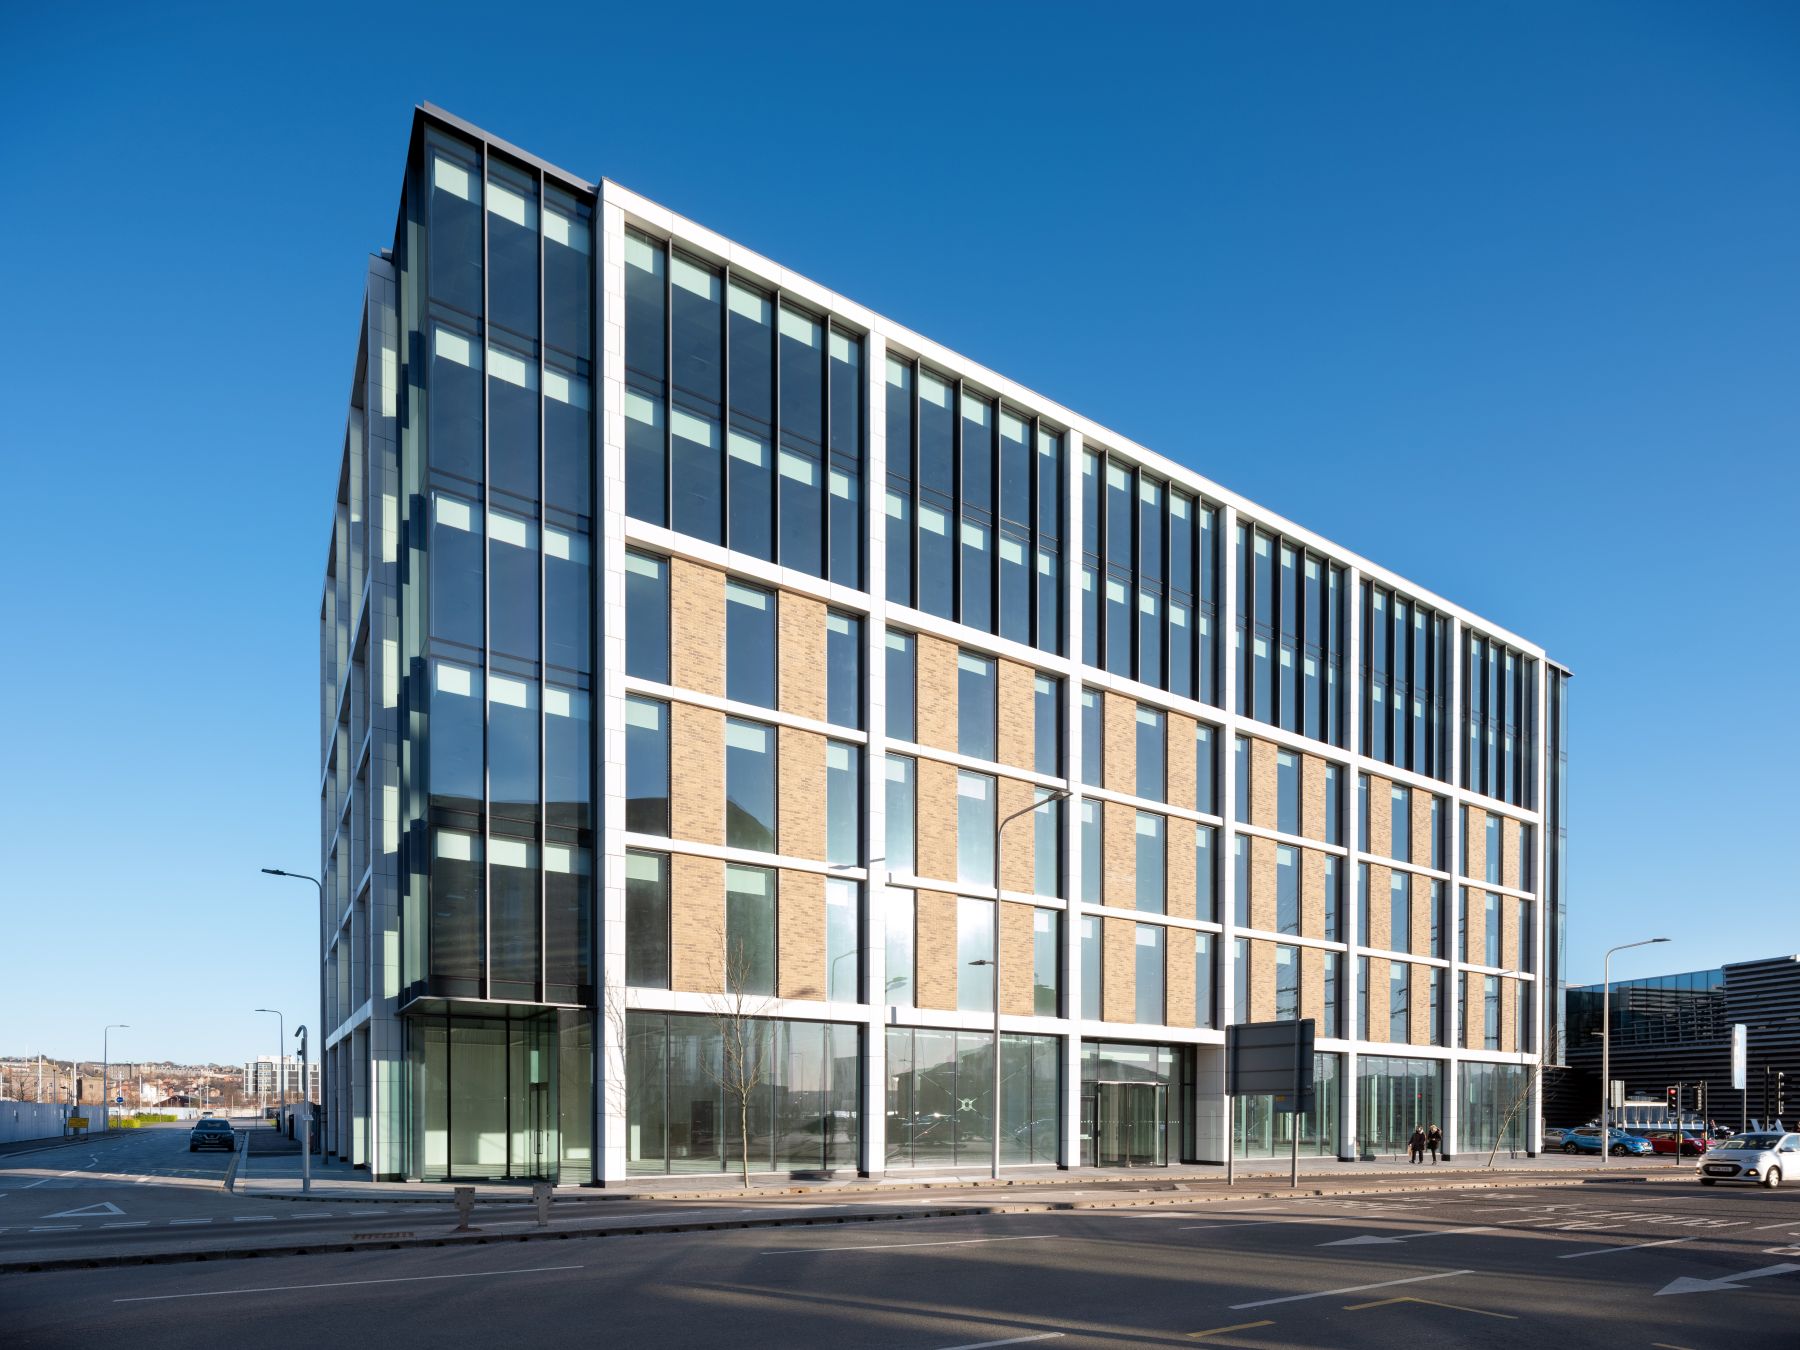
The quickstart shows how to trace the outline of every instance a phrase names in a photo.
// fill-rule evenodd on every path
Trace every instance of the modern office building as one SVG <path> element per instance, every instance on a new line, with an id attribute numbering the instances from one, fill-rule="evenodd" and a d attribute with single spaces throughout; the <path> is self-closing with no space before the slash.
<path id="1" fill-rule="evenodd" d="M 1716 969 L 1614 981 L 1611 987 L 1611 1072 L 1632 1098 L 1662 1100 L 1669 1086 L 1689 1086 L 1683 1107 L 1690 1105 L 1693 1084 L 1707 1084 L 1707 1115 L 1725 1126 L 1740 1127 L 1750 1120 L 1791 1119 L 1800 1111 L 1800 954 L 1727 964 Z M 1567 989 L 1568 1077 L 1548 1094 L 1551 1123 L 1573 1123 L 1597 1117 L 1601 1093 L 1603 986 L 1595 984 Z M 1746 1027 L 1746 1079 L 1742 1093 L 1731 1086 L 1732 1026 Z"/>
<path id="2" fill-rule="evenodd" d="M 243 1069 L 243 1090 L 247 1099 L 260 1101 L 272 1106 L 285 1093 L 288 1098 L 296 1100 L 300 1098 L 303 1070 L 307 1087 L 306 1099 L 315 1102 L 320 1101 L 320 1067 L 316 1062 L 304 1065 L 298 1056 L 283 1056 L 279 1061 L 273 1056 L 261 1056 L 245 1062 Z"/>
<path id="3" fill-rule="evenodd" d="M 1538 647 L 1198 474 L 613 183 L 581 180 L 429 106 L 415 115 L 393 245 L 368 261 L 366 298 L 320 609 L 327 1147 L 384 1177 L 546 1176 L 603 1183 L 735 1167 L 741 1141 L 722 1045 L 754 1047 L 748 1146 L 756 1171 L 884 1173 L 986 1166 L 997 1128 L 1007 1166 L 1154 1165 L 1225 1158 L 1222 1044 L 1227 1022 L 1306 1017 L 1317 1021 L 1317 1109 L 1298 1124 L 1306 1152 L 1353 1157 L 1398 1151 L 1415 1123 L 1440 1123 L 1458 1148 L 1538 1139 L 1534 1065 L 1560 1038 L 1567 674 Z M 1285 1155 L 1289 1118 L 1253 1098 L 1233 1104 L 1239 1155 Z M 996 969 L 1003 1030 L 998 1110 L 992 1064 Z"/>

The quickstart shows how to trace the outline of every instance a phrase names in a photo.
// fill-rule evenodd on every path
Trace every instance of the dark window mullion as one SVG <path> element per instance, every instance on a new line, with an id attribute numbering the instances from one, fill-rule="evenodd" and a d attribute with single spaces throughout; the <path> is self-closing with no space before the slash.
<path id="1" fill-rule="evenodd" d="M 481 368 L 482 410 L 482 477 L 480 538 L 483 602 L 482 688 L 479 694 L 483 749 L 481 839 L 482 843 L 481 966 L 478 997 L 489 997 L 491 965 L 491 734 L 489 724 L 489 685 L 491 681 L 491 589 L 490 494 L 491 490 L 488 325 L 490 320 L 488 215 L 486 197 L 489 157 L 487 144 L 483 141 L 480 152 L 478 206 L 481 224 L 482 320 L 477 330 Z"/>
<path id="2" fill-rule="evenodd" d="M 538 572 L 538 674 L 537 819 L 535 831 L 538 848 L 536 875 L 539 933 L 536 989 L 539 1002 L 548 1001 L 548 921 L 546 851 L 548 821 L 545 774 L 546 770 L 547 713 L 544 692 L 547 681 L 547 588 L 546 515 L 545 390 L 544 371 L 547 353 L 545 303 L 544 215 L 547 198 L 545 177 L 541 169 L 536 172 L 538 372 L 537 388 Z M 592 569 L 592 548 L 588 553 Z"/>

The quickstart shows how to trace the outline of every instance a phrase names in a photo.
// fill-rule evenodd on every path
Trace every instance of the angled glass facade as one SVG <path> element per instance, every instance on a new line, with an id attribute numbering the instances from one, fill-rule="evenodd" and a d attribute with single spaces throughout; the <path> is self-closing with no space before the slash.
<path id="1" fill-rule="evenodd" d="M 1298 1127 L 1306 1151 L 1359 1157 L 1424 1112 L 1471 1141 L 1493 1136 L 1494 1083 L 1558 1040 L 1567 842 L 1567 675 L 1537 648 L 1195 473 L 609 182 L 589 183 L 429 107 L 416 114 L 395 243 L 371 261 L 321 607 L 321 843 L 327 1149 L 382 1176 L 594 1180 L 731 1169 L 805 1173 L 985 1166 L 1152 1166 L 1282 1151 Z M 1311 1018 L 1319 1036 L 1320 1098 L 1304 1121 L 1217 1095 L 1226 1025 Z"/>

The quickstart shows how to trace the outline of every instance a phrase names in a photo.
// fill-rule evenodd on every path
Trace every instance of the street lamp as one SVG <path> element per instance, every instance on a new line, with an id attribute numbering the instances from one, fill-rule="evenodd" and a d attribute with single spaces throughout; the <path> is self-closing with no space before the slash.
<path id="1" fill-rule="evenodd" d="M 999 888 L 996 884 L 993 958 L 970 961 L 970 966 L 991 966 L 993 979 L 993 1017 L 992 1050 L 993 1067 L 991 1179 L 997 1183 L 1000 1175 L 1001 1133 L 1001 1033 L 1000 1010 L 1001 970 L 1000 966 L 1001 936 Z M 1072 789 L 1062 787 L 1002 818 L 996 829 L 995 858 L 996 882 L 1002 879 L 1003 840 L 1006 827 L 1017 819 L 1034 813 L 1042 807 L 1067 799 Z"/>
<path id="2" fill-rule="evenodd" d="M 329 1032 L 330 1024 L 326 1022 L 325 941 L 327 917 L 325 913 L 325 887 L 322 879 L 306 874 L 295 873 L 284 869 L 266 867 L 259 870 L 268 875 L 303 880 L 314 884 L 318 892 L 319 932 L 319 1012 L 322 1038 Z M 324 1119 L 329 1117 L 329 1060 L 327 1040 L 322 1039 L 319 1066 L 321 1090 L 322 1132 L 324 1128 Z M 327 1146 L 328 1134 L 322 1136 L 320 1145 L 322 1156 Z M 306 1100 L 308 1083 L 302 1082 L 302 1098 Z"/>
<path id="3" fill-rule="evenodd" d="M 1652 945 L 1671 941 L 1666 936 L 1616 946 L 1607 950 L 1603 960 L 1602 1079 L 1601 1141 L 1600 1162 L 1603 1168 L 1607 1165 L 1610 1157 L 1611 1133 L 1609 1122 L 1611 1097 L 1610 1078 L 1610 958 L 1616 952 L 1646 945 Z"/>
<path id="4" fill-rule="evenodd" d="M 277 1120 L 279 1129 L 282 1110 L 285 1106 L 285 1078 L 283 1056 L 285 1052 L 285 1024 L 283 1014 L 277 1010 L 259 1008 L 253 1011 L 261 1013 L 269 1013 L 278 1017 L 278 1053 L 273 1067 L 277 1076 Z"/>
<path id="5" fill-rule="evenodd" d="M 109 1034 L 111 1029 L 128 1029 L 130 1024 L 108 1024 L 103 1031 L 102 1113 L 102 1131 L 110 1130 L 111 1091 L 109 1081 Z"/>

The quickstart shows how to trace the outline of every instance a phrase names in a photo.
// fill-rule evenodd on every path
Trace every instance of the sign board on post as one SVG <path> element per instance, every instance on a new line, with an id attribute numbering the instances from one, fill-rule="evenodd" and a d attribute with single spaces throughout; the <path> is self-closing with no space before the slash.
<path id="1" fill-rule="evenodd" d="M 84 1129 L 88 1127 L 89 1122 L 85 1117 L 79 1116 L 70 1116 L 67 1122 L 68 1126 L 73 1129 Z"/>
<path id="2" fill-rule="evenodd" d="M 1731 1070 L 1731 1088 L 1741 1092 L 1746 1089 L 1747 1071 L 1747 1024 L 1733 1024 L 1732 1029 Z"/>
<path id="3" fill-rule="evenodd" d="M 1289 1021 L 1228 1025 L 1226 1041 L 1227 1073 L 1227 1094 L 1233 1098 L 1246 1095 L 1272 1096 L 1274 1113 L 1307 1112 L 1314 1110 L 1314 1023 L 1312 1019 Z"/>
<path id="4" fill-rule="evenodd" d="M 1610 1084 L 1609 1101 L 1611 1109 L 1618 1110 L 1624 1108 L 1626 1096 L 1626 1085 L 1624 1080 L 1612 1080 Z"/>

